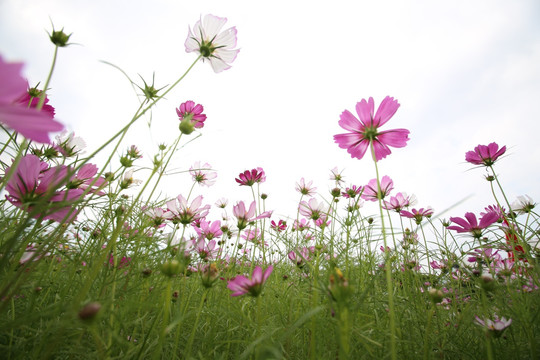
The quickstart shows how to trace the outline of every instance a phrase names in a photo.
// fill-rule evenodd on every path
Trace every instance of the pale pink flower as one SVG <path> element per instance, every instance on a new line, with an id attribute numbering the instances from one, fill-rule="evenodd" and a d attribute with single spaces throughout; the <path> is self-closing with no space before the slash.
<path id="1" fill-rule="evenodd" d="M 256 217 L 256 204 L 254 200 L 247 211 L 243 201 L 241 201 L 236 204 L 238 205 L 233 206 L 233 214 L 238 220 L 237 226 L 239 230 L 243 230 L 247 226 L 249 222 L 258 220 L 264 218 L 269 218 L 273 211 L 267 211 Z"/>
<path id="2" fill-rule="evenodd" d="M 383 208 L 387 210 L 392 210 L 398 212 L 398 213 L 405 208 L 415 205 L 416 201 L 416 197 L 413 195 L 409 196 L 405 193 L 399 192 L 395 196 L 391 196 L 388 200 L 383 200 Z"/>
<path id="3" fill-rule="evenodd" d="M 495 314 L 493 320 L 489 319 L 482 319 L 475 315 L 475 322 L 479 325 L 485 328 L 488 332 L 492 333 L 496 337 L 500 337 L 505 329 L 511 325 L 513 319 L 508 319 L 508 320 L 504 317 L 500 318 Z"/>
<path id="4" fill-rule="evenodd" d="M 86 144 L 84 140 L 79 136 L 75 136 L 74 132 L 69 132 L 65 130 L 54 138 L 57 140 L 53 143 L 53 147 L 65 157 L 71 157 L 76 155 L 80 155 L 84 153 L 84 148 L 86 148 Z"/>
<path id="5" fill-rule="evenodd" d="M 193 181 L 203 186 L 207 186 L 208 187 L 215 184 L 217 176 L 216 172 L 211 170 L 212 168 L 210 164 L 206 163 L 201 166 L 199 162 L 195 162 L 190 168 L 189 172 L 192 176 Z"/>
<path id="6" fill-rule="evenodd" d="M 361 197 L 366 200 L 371 201 L 376 201 L 379 199 L 384 199 L 393 189 L 393 182 L 390 177 L 385 175 L 382 178 L 380 182 L 380 192 L 377 184 L 377 179 L 371 179 L 368 184 L 364 188 L 364 190 Z"/>
<path id="7" fill-rule="evenodd" d="M 504 146 L 500 149 L 497 143 L 493 142 L 488 145 L 479 145 L 475 147 L 473 151 L 469 151 L 466 153 L 465 160 L 470 163 L 477 165 L 492 166 L 498 158 L 506 152 L 506 146 Z"/>
<path id="8" fill-rule="evenodd" d="M 25 104 L 24 105 L 17 101 L 21 95 L 27 92 L 27 81 L 20 75 L 23 63 L 6 63 L 0 55 L 0 94 L 0 123 L 1 123 L 14 130 L 30 140 L 42 143 L 50 143 L 49 133 L 60 131 L 65 127 L 62 124 L 52 119 L 49 112 L 45 111 L 40 111 Z"/>
<path id="9" fill-rule="evenodd" d="M 306 217 L 315 221 L 322 218 L 325 221 L 328 215 L 326 212 L 327 207 L 323 202 L 319 203 L 318 199 L 312 198 L 308 201 L 302 201 L 299 206 L 299 210 L 300 214 Z"/>
<path id="10" fill-rule="evenodd" d="M 347 149 L 347 151 L 352 157 L 360 159 L 364 156 L 372 143 L 375 159 L 377 162 L 391 153 L 389 146 L 400 148 L 407 145 L 409 131 L 405 129 L 399 129 L 379 131 L 379 127 L 385 124 L 395 113 L 400 105 L 394 98 L 387 96 L 381 103 L 375 115 L 373 115 L 374 109 L 374 101 L 371 96 L 367 101 L 363 98 L 356 106 L 356 111 L 359 117 L 360 121 L 350 112 L 346 110 L 340 115 L 339 125 L 350 133 L 334 135 L 334 139 L 340 148 Z"/>
<path id="11" fill-rule="evenodd" d="M 217 200 L 215 204 L 218 208 L 225 208 L 228 204 L 228 200 L 225 198 L 221 198 Z"/>
<path id="12" fill-rule="evenodd" d="M 526 195 L 522 196 L 518 196 L 516 200 L 511 204 L 511 209 L 519 214 L 521 214 L 530 213 L 533 208 L 534 210 L 535 205 L 536 205 L 534 201 L 530 196 Z"/>
<path id="13" fill-rule="evenodd" d="M 165 226 L 165 221 L 168 220 L 172 219 L 174 216 L 172 212 L 168 210 L 160 208 L 161 207 L 157 207 L 155 208 L 147 209 L 143 212 L 151 218 L 154 224 L 152 224 L 156 227 L 160 228 Z"/>
<path id="14" fill-rule="evenodd" d="M 188 36 L 185 42 L 186 52 L 194 52 L 200 54 L 204 60 L 209 60 L 214 72 L 218 73 L 231 67 L 230 65 L 235 59 L 240 49 L 235 49 L 237 42 L 237 31 L 234 26 L 221 32 L 222 28 L 227 21 L 227 19 L 208 14 L 195 23 L 193 29 L 189 29 Z"/>
<path id="15" fill-rule="evenodd" d="M 219 253 L 220 249 L 218 247 L 216 250 L 216 241 L 214 240 L 210 240 L 207 244 L 204 238 L 200 238 L 196 244 L 195 250 L 196 250 L 200 257 L 203 261 L 207 261 L 215 258 L 218 253 Z"/>
<path id="16" fill-rule="evenodd" d="M 331 171 L 331 175 L 330 180 L 331 180 L 335 181 L 337 186 L 339 186 L 343 181 L 343 177 L 342 172 L 344 171 L 339 171 L 337 167 L 334 167 Z"/>
<path id="17" fill-rule="evenodd" d="M 201 220 L 199 226 L 194 228 L 200 238 L 206 238 L 207 240 L 211 240 L 215 238 L 219 238 L 223 233 L 221 229 L 221 221 L 218 220 L 213 222 Z"/>
<path id="18" fill-rule="evenodd" d="M 210 205 L 201 206 L 202 204 L 203 196 L 201 195 L 197 196 L 189 205 L 185 198 L 180 194 L 177 198 L 171 200 L 166 203 L 168 209 L 175 216 L 171 219 L 180 223 L 186 225 L 203 218 L 209 213 Z"/>
<path id="19" fill-rule="evenodd" d="M 299 183 L 296 184 L 296 190 L 302 194 L 302 195 L 313 196 L 316 192 L 317 188 L 312 186 L 313 181 L 309 181 L 306 185 L 304 178 L 302 177 L 299 182 Z"/>
<path id="20" fill-rule="evenodd" d="M 228 281 L 227 288 L 234 292 L 230 296 L 239 296 L 247 294 L 251 296 L 255 297 L 259 296 L 262 290 L 262 286 L 267 280 L 273 270 L 273 266 L 270 265 L 263 273 L 261 266 L 256 266 L 254 270 L 250 279 L 242 275 L 237 276 L 233 279 Z"/>

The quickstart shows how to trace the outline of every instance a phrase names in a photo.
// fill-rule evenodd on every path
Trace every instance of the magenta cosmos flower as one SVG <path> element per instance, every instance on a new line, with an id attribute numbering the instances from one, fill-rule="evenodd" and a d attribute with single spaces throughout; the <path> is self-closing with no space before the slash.
<path id="1" fill-rule="evenodd" d="M 422 221 L 424 217 L 429 218 L 433 215 L 433 209 L 430 207 L 426 208 L 422 208 L 418 209 L 414 208 L 410 211 L 402 210 L 400 213 L 401 216 L 409 218 L 414 219 L 417 224 L 419 225 Z"/>
<path id="2" fill-rule="evenodd" d="M 374 117 L 374 108 L 374 101 L 371 96 L 368 101 L 364 99 L 356 104 L 356 111 L 359 117 L 360 121 L 350 112 L 346 110 L 340 115 L 339 125 L 350 133 L 334 135 L 334 139 L 340 148 L 347 149 L 347 151 L 352 157 L 361 159 L 369 149 L 372 142 L 376 161 L 381 160 L 391 153 L 389 146 L 400 148 L 407 145 L 409 131 L 405 129 L 399 129 L 379 131 L 379 127 L 385 124 L 395 113 L 400 105 L 394 98 L 387 96 L 381 103 Z"/>
<path id="3" fill-rule="evenodd" d="M 29 212 L 33 212 L 36 218 L 43 217 L 44 220 L 50 219 L 60 222 L 65 219 L 68 222 L 75 220 L 77 212 L 73 204 L 82 197 L 84 191 L 80 188 L 52 191 L 68 176 L 68 168 L 64 166 L 60 166 L 49 168 L 48 164 L 41 161 L 36 155 L 25 155 L 21 160 L 14 174 L 6 186 L 6 190 L 9 195 L 6 195 L 7 200 L 16 206 Z M 6 168 L 6 173 L 10 172 L 10 168 Z M 36 214 L 34 211 L 41 210 Z"/>
<path id="4" fill-rule="evenodd" d="M 257 167 L 256 169 L 248 170 L 244 171 L 244 172 L 239 174 L 239 177 L 234 180 L 241 186 L 252 186 L 256 183 L 261 183 L 265 181 L 266 179 L 265 173 L 263 169 L 261 167 Z"/>
<path id="5" fill-rule="evenodd" d="M 254 270 L 250 279 L 242 275 L 237 276 L 233 279 L 229 281 L 227 286 L 229 290 L 234 292 L 230 295 L 234 297 L 248 294 L 251 296 L 255 297 L 259 296 L 262 290 L 262 287 L 272 272 L 273 270 L 273 266 L 269 266 L 263 273 L 261 266 L 256 266 Z"/>
<path id="6" fill-rule="evenodd" d="M 202 128 L 207 117 L 206 115 L 202 113 L 204 110 L 203 106 L 199 104 L 195 104 L 193 101 L 189 100 L 181 104 L 179 108 L 176 109 L 177 114 L 181 122 L 179 126 L 181 132 L 187 135 L 191 134 L 195 128 Z"/>
<path id="7" fill-rule="evenodd" d="M 482 230 L 486 228 L 497 221 L 499 217 L 498 213 L 493 212 L 489 212 L 484 215 L 478 223 L 476 215 L 470 212 L 465 213 L 465 218 L 453 217 L 450 218 L 450 221 L 458 225 L 447 226 L 447 229 L 454 230 L 460 233 L 464 233 L 469 232 L 475 238 L 480 238 L 482 235 Z"/>
<path id="8" fill-rule="evenodd" d="M 234 61 L 240 49 L 235 49 L 237 42 L 237 31 L 234 26 L 223 31 L 220 31 L 227 21 L 227 18 L 222 18 L 208 14 L 195 23 L 192 30 L 188 28 L 188 36 L 185 42 L 186 52 L 194 52 L 200 54 L 204 60 L 209 60 L 214 72 L 218 73 L 231 67 L 230 63 Z"/>
<path id="9" fill-rule="evenodd" d="M 465 158 L 467 162 L 477 165 L 491 166 L 500 156 L 504 154 L 506 150 L 506 146 L 503 146 L 500 150 L 497 143 L 493 142 L 488 145 L 479 145 L 472 151 L 467 151 Z"/>
<path id="10" fill-rule="evenodd" d="M 27 82 L 20 74 L 23 64 L 21 63 L 6 63 L 0 55 L 0 122 L 10 128 L 18 132 L 30 140 L 42 143 L 50 143 L 49 133 L 63 130 L 64 125 L 52 119 L 49 112 L 45 111 L 39 111 L 26 104 L 20 104 L 21 95 L 27 92 Z"/>
<path id="11" fill-rule="evenodd" d="M 380 191 L 379 191 L 377 182 L 376 178 L 370 180 L 368 184 L 364 188 L 363 192 L 361 196 L 364 199 L 370 201 L 376 201 L 379 199 L 384 199 L 393 189 L 393 182 L 390 177 L 385 175 L 382 178 L 380 182 Z"/>

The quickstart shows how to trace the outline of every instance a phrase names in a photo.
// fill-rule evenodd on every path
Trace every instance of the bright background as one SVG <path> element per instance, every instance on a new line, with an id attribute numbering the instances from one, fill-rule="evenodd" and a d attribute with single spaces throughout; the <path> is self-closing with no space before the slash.
<path id="1" fill-rule="evenodd" d="M 371 158 L 353 159 L 333 142 L 333 135 L 344 132 L 337 123 L 343 109 L 354 111 L 356 102 L 373 95 L 377 107 L 386 94 L 397 98 L 402 106 L 383 129 L 404 128 L 411 130 L 409 145 L 379 162 L 380 173 L 394 179 L 395 190 L 417 195 L 419 207 L 433 206 L 437 214 L 470 195 L 469 199 L 441 217 L 462 216 L 466 210 L 478 213 L 493 202 L 483 169 L 472 169 L 464 160 L 466 150 L 495 141 L 508 147 L 507 155 L 495 165 L 511 202 L 523 193 L 540 200 L 538 134 L 540 127 L 540 1 L 431 1 L 281 1 L 222 1 L 0 0 L 0 52 L 8 61 L 23 61 L 31 85 L 45 81 L 54 52 L 47 36 L 52 21 L 56 29 L 64 28 L 74 45 L 61 49 L 49 96 L 60 121 L 85 139 L 91 151 L 128 122 L 139 102 L 126 78 L 117 70 L 99 61 L 103 59 L 120 67 L 142 86 L 139 74 L 150 84 L 155 70 L 155 87 L 172 84 L 196 58 L 185 52 L 184 43 L 188 28 L 206 13 L 229 18 L 225 28 L 236 25 L 240 52 L 231 69 L 215 75 L 209 64 L 198 63 L 188 77 L 153 110 L 151 129 L 143 118 L 129 134 L 123 150 L 133 143 L 143 149 L 146 164 L 152 159 L 159 143 L 171 144 L 179 133 L 175 108 L 188 99 L 203 104 L 208 117 L 201 137 L 180 151 L 174 159 L 173 170 L 187 170 L 196 161 L 208 162 L 219 172 L 216 186 L 195 190 L 195 194 L 204 194 L 207 204 L 226 196 L 230 204 L 253 199 L 249 189 L 237 186 L 234 179 L 242 171 L 261 166 L 268 176 L 260 191 L 268 193 L 267 210 L 275 210 L 273 220 L 286 216 L 295 217 L 299 195 L 293 188 L 301 177 L 312 181 L 328 199 L 330 169 L 336 166 L 343 172 L 347 184 L 365 185 L 375 174 Z M 192 181 L 186 173 L 171 176 L 161 189 L 165 197 L 187 194 Z"/>

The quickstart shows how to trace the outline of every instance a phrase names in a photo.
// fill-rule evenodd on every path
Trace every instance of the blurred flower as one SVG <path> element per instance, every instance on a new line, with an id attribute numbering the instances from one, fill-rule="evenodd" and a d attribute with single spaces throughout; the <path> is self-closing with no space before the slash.
<path id="1" fill-rule="evenodd" d="M 202 260 L 207 261 L 211 259 L 214 259 L 217 254 L 218 254 L 220 249 L 218 247 L 216 250 L 216 241 L 214 240 L 210 240 L 207 245 L 206 242 L 204 238 L 200 238 L 196 244 L 195 249 L 199 255 Z"/>
<path id="2" fill-rule="evenodd" d="M 527 195 L 523 195 L 525 196 L 518 196 L 516 200 L 511 204 L 511 210 L 516 212 L 520 214 L 530 213 L 532 209 L 534 209 L 535 205 L 536 205 L 531 197 Z"/>
<path id="3" fill-rule="evenodd" d="M 454 230 L 459 233 L 463 233 L 468 232 L 475 238 L 479 239 L 482 235 L 482 230 L 486 228 L 492 224 L 497 221 L 499 215 L 493 212 L 487 213 L 481 218 L 479 224 L 476 217 L 473 213 L 468 212 L 465 214 L 465 218 L 453 217 L 450 218 L 450 221 L 458 225 L 447 226 L 447 229 Z"/>
<path id="4" fill-rule="evenodd" d="M 30 88 L 21 96 L 14 102 L 19 104 L 22 106 L 34 109 L 36 109 L 39 103 L 40 97 L 42 95 L 42 91 L 36 88 Z M 50 119 L 54 119 L 55 113 L 55 108 L 48 104 L 49 100 L 45 94 L 45 99 L 41 108 L 40 111 L 49 114 Z"/>
<path id="5" fill-rule="evenodd" d="M 201 166 L 200 162 L 196 162 L 190 168 L 189 172 L 192 176 L 192 180 L 203 186 L 207 186 L 208 187 L 216 183 L 217 172 L 211 170 L 211 165 L 207 163 Z"/>
<path id="6" fill-rule="evenodd" d="M 80 168 L 76 174 L 74 174 L 66 186 L 69 189 L 80 189 L 85 190 L 90 188 L 90 192 L 94 193 L 100 196 L 106 195 L 104 194 L 106 193 L 100 190 L 107 185 L 107 181 L 102 177 L 97 178 L 93 176 L 97 175 L 98 170 L 97 166 L 93 164 L 87 163 Z"/>
<path id="7" fill-rule="evenodd" d="M 266 179 L 265 173 L 263 169 L 259 167 L 255 168 L 257 169 L 248 170 L 244 171 L 245 172 L 239 174 L 239 178 L 236 178 L 235 181 L 241 186 L 252 186 L 256 183 L 261 183 L 265 181 Z"/>
<path id="8" fill-rule="evenodd" d="M 409 218 L 414 219 L 417 224 L 421 223 L 424 217 L 429 218 L 431 217 L 433 213 L 433 209 L 430 207 L 426 208 L 422 208 L 418 209 L 412 208 L 411 212 L 404 210 L 400 211 L 400 215 Z"/>
<path id="9" fill-rule="evenodd" d="M 306 186 L 306 184 L 304 178 L 302 177 L 299 182 L 299 183 L 296 184 L 296 190 L 302 194 L 302 195 L 313 196 L 316 192 L 317 188 L 312 186 L 313 181 L 309 181 Z"/>
<path id="10" fill-rule="evenodd" d="M 215 238 L 219 238 L 223 233 L 221 229 L 221 221 L 218 220 L 213 222 L 201 220 L 199 227 L 195 227 L 195 230 L 200 238 L 206 238 L 207 240 L 211 240 Z"/>
<path id="11" fill-rule="evenodd" d="M 416 204 L 416 197 L 413 195 L 409 196 L 405 193 L 399 192 L 395 196 L 391 196 L 388 200 L 383 200 L 383 208 L 387 210 L 391 210 L 395 211 L 399 213 L 403 209 Z"/>
<path id="12" fill-rule="evenodd" d="M 393 182 L 390 177 L 385 175 L 380 182 L 380 192 L 378 189 L 377 179 L 371 179 L 368 184 L 364 188 L 364 190 L 361 197 L 366 200 L 371 201 L 376 201 L 379 199 L 384 199 L 393 189 Z"/>
<path id="13" fill-rule="evenodd" d="M 65 130 L 56 136 L 56 140 L 53 144 L 53 147 L 65 157 L 72 157 L 76 155 L 80 155 L 84 153 L 84 148 L 86 148 L 86 144 L 84 140 L 79 136 L 75 136 L 74 132 L 69 132 Z"/>
<path id="14" fill-rule="evenodd" d="M 76 219 L 77 210 L 72 204 L 81 198 L 84 191 L 80 189 L 52 190 L 58 188 L 62 181 L 66 179 L 68 170 L 66 166 L 60 166 L 49 168 L 48 164 L 40 160 L 37 156 L 29 154 L 21 158 L 19 165 L 6 186 L 6 190 L 9 195 L 6 195 L 7 200 L 17 207 L 29 212 L 33 212 L 37 207 L 41 211 L 33 216 L 37 218 L 50 219 L 60 222 L 67 216 L 66 222 L 71 222 Z M 10 168 L 6 168 L 6 173 L 10 172 Z"/>
<path id="15" fill-rule="evenodd" d="M 247 294 L 251 296 L 255 297 L 259 296 L 262 290 L 262 286 L 267 280 L 273 270 L 273 266 L 270 266 L 263 272 L 260 266 L 256 266 L 252 274 L 252 278 L 250 279 L 242 275 L 237 276 L 233 279 L 228 281 L 227 288 L 233 292 L 230 296 L 239 296 Z"/>
<path id="16" fill-rule="evenodd" d="M 359 117 L 360 121 L 350 112 L 346 110 L 340 115 L 339 125 L 350 133 L 334 135 L 334 139 L 340 148 L 347 149 L 347 151 L 352 157 L 361 159 L 369 148 L 372 142 L 375 159 L 377 161 L 381 160 L 391 153 L 389 146 L 396 147 L 404 147 L 409 139 L 408 137 L 409 131 L 405 129 L 397 129 L 378 132 L 378 128 L 386 123 L 395 113 L 400 105 L 394 98 L 387 96 L 381 103 L 374 117 L 374 101 L 371 96 L 367 102 L 364 98 L 356 104 L 356 111 Z"/>
<path id="17" fill-rule="evenodd" d="M 492 166 L 498 158 L 506 152 L 506 146 L 503 146 L 500 150 L 497 143 L 493 142 L 488 145 L 479 145 L 475 147 L 473 151 L 469 151 L 466 153 L 465 160 L 470 163 L 477 165 Z"/>
<path id="18" fill-rule="evenodd" d="M 347 187 L 343 193 L 342 191 L 342 196 L 346 198 L 350 198 L 351 199 L 356 197 L 356 195 L 361 194 L 363 189 L 363 187 L 361 186 L 352 185 L 351 187 Z"/>
<path id="19" fill-rule="evenodd" d="M 331 171 L 331 175 L 330 180 L 331 180 L 335 181 L 338 186 L 343 182 L 343 178 L 342 171 L 339 171 L 337 167 L 334 167 Z"/>
<path id="20" fill-rule="evenodd" d="M 230 65 L 235 59 L 240 49 L 233 49 L 237 43 L 236 35 L 237 31 L 235 26 L 221 32 L 222 28 L 227 21 L 227 19 L 208 14 L 203 18 L 196 22 L 192 29 L 188 29 L 189 31 L 185 44 L 186 52 L 195 52 L 200 54 L 204 60 L 209 60 L 214 72 L 218 73 L 231 67 Z"/>
<path id="21" fill-rule="evenodd" d="M 496 337 L 500 337 L 505 329 L 511 325 L 513 319 L 507 319 L 503 317 L 499 319 L 497 315 L 494 315 L 494 320 L 488 319 L 483 320 L 479 317 L 475 315 L 475 323 L 485 328 L 488 332 L 492 334 Z"/>
<path id="22" fill-rule="evenodd" d="M 217 200 L 215 204 L 218 208 L 225 208 L 227 206 L 228 202 L 229 201 L 225 198 L 221 198 Z"/>
<path id="23" fill-rule="evenodd" d="M 484 209 L 487 212 L 480 212 L 480 216 L 484 216 L 486 213 L 493 212 L 497 214 L 498 216 L 498 220 L 496 221 L 503 221 L 505 217 L 505 210 L 503 206 L 502 208 L 498 205 L 490 205 Z"/>
<path id="24" fill-rule="evenodd" d="M 22 104 L 17 101 L 21 95 L 27 91 L 27 81 L 20 75 L 23 63 L 6 63 L 0 55 L 0 86 L 0 123 L 1 123 L 14 130 L 30 140 L 42 143 L 50 143 L 49 132 L 61 131 L 64 127 L 62 124 L 52 119 L 49 112 L 45 111 L 39 111 L 34 108 L 27 106 L 30 104 Z"/>

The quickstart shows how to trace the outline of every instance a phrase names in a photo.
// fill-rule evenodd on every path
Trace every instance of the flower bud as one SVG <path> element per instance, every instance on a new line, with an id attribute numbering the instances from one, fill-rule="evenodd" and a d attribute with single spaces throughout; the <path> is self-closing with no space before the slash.
<path id="1" fill-rule="evenodd" d="M 89 303 L 82 308 L 79 312 L 78 315 L 80 319 L 85 321 L 90 320 L 92 320 L 97 314 L 101 308 L 101 304 L 97 302 L 91 302 L 93 303 Z"/>
<path id="2" fill-rule="evenodd" d="M 444 294 L 440 289 L 430 288 L 428 292 L 430 298 L 432 302 L 436 304 L 441 302 L 444 297 Z"/>
<path id="3" fill-rule="evenodd" d="M 194 126 L 191 120 L 187 118 L 184 118 L 180 123 L 179 128 L 183 135 L 184 134 L 188 135 L 191 134 L 194 130 Z"/>
<path id="4" fill-rule="evenodd" d="M 49 36 L 52 43 L 59 47 L 64 47 L 68 45 L 67 43 L 69 39 L 72 34 L 68 35 L 63 32 L 63 29 L 58 31 L 55 31 L 53 27 L 53 31 L 51 35 Z"/>
<path id="5" fill-rule="evenodd" d="M 169 277 L 171 277 L 178 274 L 183 271 L 182 270 L 182 266 L 178 260 L 169 260 L 167 261 L 161 265 L 161 270 L 163 274 Z"/>

